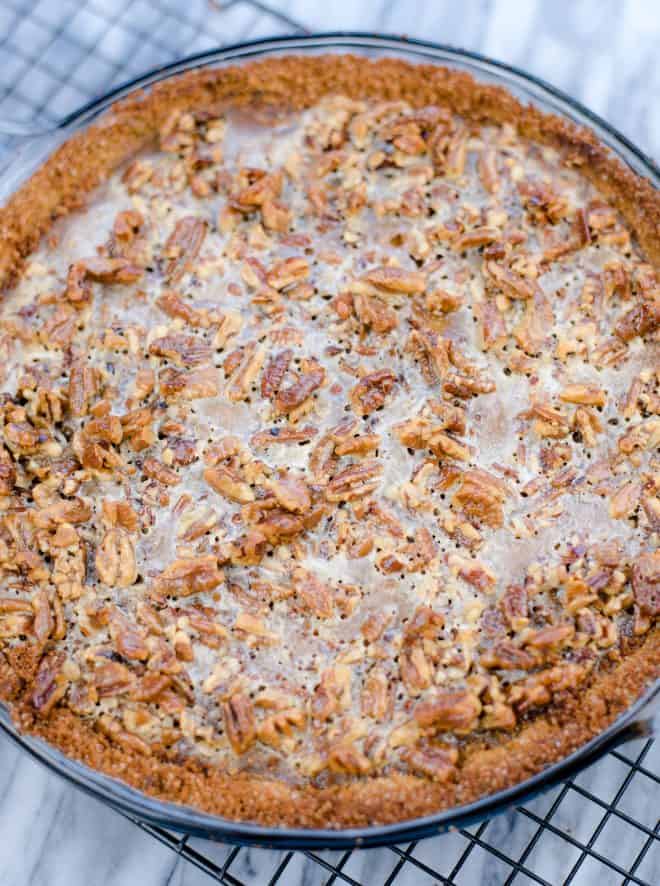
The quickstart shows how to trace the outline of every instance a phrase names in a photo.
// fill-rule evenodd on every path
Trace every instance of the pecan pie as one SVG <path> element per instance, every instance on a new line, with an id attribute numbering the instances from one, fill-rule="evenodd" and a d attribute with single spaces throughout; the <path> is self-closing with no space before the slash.
<path id="1" fill-rule="evenodd" d="M 2 447 L 0 451 L 0 691 L 18 724 L 86 763 L 160 798 L 262 823 L 341 827 L 396 821 L 456 805 L 514 784 L 579 747 L 626 709 L 658 672 L 660 429 L 657 193 L 583 130 L 520 104 L 504 91 L 441 68 L 331 56 L 280 59 L 184 76 L 124 101 L 97 124 L 68 141 L 1 210 L 0 268 L 6 291 L 0 317 Z"/>

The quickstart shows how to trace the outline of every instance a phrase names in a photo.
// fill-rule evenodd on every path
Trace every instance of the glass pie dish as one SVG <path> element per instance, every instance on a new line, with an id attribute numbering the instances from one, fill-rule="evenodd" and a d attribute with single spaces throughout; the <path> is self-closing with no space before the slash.
<path id="1" fill-rule="evenodd" d="M 263 827 L 253 824 L 230 821 L 181 806 L 152 799 L 137 791 L 71 760 L 39 740 L 19 734 L 2 708 L 0 724 L 20 745 L 38 759 L 79 786 L 140 819 L 195 835 L 231 842 L 262 844 L 291 848 L 367 846 L 418 838 L 486 817 L 497 810 L 545 788 L 581 768 L 614 745 L 649 728 L 649 706 L 659 693 L 657 684 L 613 724 L 574 753 L 525 782 L 464 806 L 391 825 L 337 831 Z M 367 35 L 331 34 L 260 41 L 197 56 L 152 72 L 76 112 L 51 131 L 27 137 L 4 170 L 0 184 L 0 198 L 5 200 L 37 169 L 58 146 L 99 118 L 115 101 L 181 73 L 197 69 L 214 68 L 267 57 L 351 52 L 367 58 L 396 57 L 412 62 L 432 62 L 473 74 L 478 81 L 502 85 L 518 99 L 587 127 L 631 169 L 657 187 L 660 178 L 654 164 L 611 127 L 548 86 L 513 69 L 472 54 L 426 43 Z"/>

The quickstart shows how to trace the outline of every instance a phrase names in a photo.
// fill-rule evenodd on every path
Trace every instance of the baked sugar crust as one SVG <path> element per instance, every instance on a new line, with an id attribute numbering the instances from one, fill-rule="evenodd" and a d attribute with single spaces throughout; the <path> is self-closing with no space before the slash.
<path id="1" fill-rule="evenodd" d="M 282 59 L 186 75 L 121 103 L 95 126 L 68 141 L 11 200 L 1 216 L 0 272 L 8 289 L 4 311 L 4 564 L 8 593 L 0 598 L 0 696 L 10 699 L 17 723 L 77 758 L 148 793 L 236 819 L 310 827 L 346 827 L 399 821 L 461 804 L 521 781 L 599 734 L 658 675 L 658 587 L 657 192 L 608 153 L 588 132 L 519 104 L 506 92 L 441 68 L 336 56 Z"/>

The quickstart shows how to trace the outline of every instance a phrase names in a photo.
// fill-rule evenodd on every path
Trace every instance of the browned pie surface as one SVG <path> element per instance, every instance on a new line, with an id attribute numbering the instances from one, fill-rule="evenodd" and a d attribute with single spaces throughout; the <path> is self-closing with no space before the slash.
<path id="1" fill-rule="evenodd" d="M 159 137 L 105 180 L 82 211 L 59 221 L 29 258 L 0 313 L 3 445 L 0 454 L 0 696 L 14 698 L 22 723 L 94 765 L 158 795 L 238 817 L 304 824 L 361 824 L 431 811 L 508 785 L 576 748 L 630 703 L 657 671 L 660 398 L 657 333 L 660 316 L 652 234 L 658 208 L 646 191 L 634 207 L 586 179 L 567 146 L 530 141 L 511 122 L 487 122 L 438 98 L 417 108 L 390 91 L 374 96 L 366 76 L 365 95 L 330 95 L 277 114 L 198 98 L 158 119 Z M 9 209 L 6 215 L 5 271 L 31 241 Z M 328 59 L 297 63 L 308 84 L 340 61 Z M 44 211 L 26 194 L 36 230 L 47 226 Z M 248 69 L 279 85 L 277 63 Z"/>

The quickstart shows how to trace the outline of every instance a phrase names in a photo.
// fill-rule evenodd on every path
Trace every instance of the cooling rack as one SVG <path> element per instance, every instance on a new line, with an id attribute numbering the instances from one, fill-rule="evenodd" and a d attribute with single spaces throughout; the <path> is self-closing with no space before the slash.
<path id="1" fill-rule="evenodd" d="M 450 832 L 425 841 L 369 851 L 279 852 L 216 844 L 178 834 L 131 818 L 135 826 L 170 848 L 174 854 L 207 875 L 207 881 L 237 886 L 276 884 L 350 884 L 354 886 L 433 883 L 458 884 L 608 884 L 657 884 L 660 873 L 660 820 L 657 816 L 660 776 L 660 747 L 651 740 L 642 740 L 613 751 L 602 760 L 542 796 L 479 825 Z M 186 0 L 185 5 L 173 0 L 57 0 L 3 0 L 0 16 L 0 117 L 20 122 L 53 123 L 91 99 L 145 71 L 180 57 L 221 45 L 276 34 L 307 31 L 305 24 L 260 0 Z M 12 137 L 1 136 L 0 154 L 11 148 Z"/>

